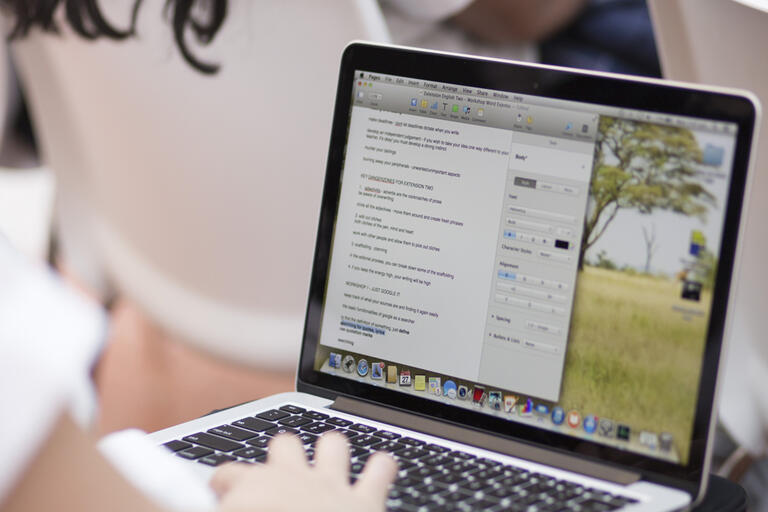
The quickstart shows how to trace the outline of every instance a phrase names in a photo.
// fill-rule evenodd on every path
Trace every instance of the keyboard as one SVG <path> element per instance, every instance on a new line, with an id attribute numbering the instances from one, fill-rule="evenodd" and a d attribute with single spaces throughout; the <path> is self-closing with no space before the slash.
<path id="1" fill-rule="evenodd" d="M 387 510 L 416 512 L 439 511 L 443 512 L 488 510 L 493 512 L 510 511 L 548 512 L 571 511 L 597 512 L 615 510 L 638 500 L 582 485 L 468 453 L 368 425 L 333 416 L 326 413 L 289 404 L 179 439 L 170 441 L 163 445 L 179 457 L 212 467 L 235 461 L 254 464 L 266 461 L 271 437 L 281 433 L 294 434 L 302 441 L 309 460 L 313 460 L 315 443 L 325 432 L 336 431 L 346 436 L 350 444 L 350 481 L 354 482 L 362 471 L 368 458 L 377 451 L 390 452 L 398 462 L 400 472 L 388 495 Z"/>

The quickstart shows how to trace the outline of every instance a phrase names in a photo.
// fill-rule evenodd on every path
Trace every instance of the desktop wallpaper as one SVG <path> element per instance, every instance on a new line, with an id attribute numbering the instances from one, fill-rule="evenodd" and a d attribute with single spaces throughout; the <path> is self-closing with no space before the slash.
<path id="1" fill-rule="evenodd" d="M 602 116 L 600 123 L 582 253 L 560 402 L 566 410 L 573 409 L 623 422 L 636 431 L 671 433 L 680 463 L 687 461 L 717 258 L 726 184 L 725 176 L 710 171 L 722 164 L 722 158 L 708 158 L 697 136 L 687 128 L 652 124 Z"/>

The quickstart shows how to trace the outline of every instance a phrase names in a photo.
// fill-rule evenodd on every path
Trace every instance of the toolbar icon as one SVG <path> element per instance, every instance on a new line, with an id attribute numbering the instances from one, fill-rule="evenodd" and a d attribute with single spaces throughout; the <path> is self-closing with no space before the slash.
<path id="1" fill-rule="evenodd" d="M 516 409 L 518 397 L 514 395 L 506 395 L 504 398 L 504 408 L 505 412 L 512 414 L 516 413 Z"/>
<path id="2" fill-rule="evenodd" d="M 439 396 L 442 394 L 441 381 L 440 377 L 429 377 L 428 384 L 428 389 L 429 393 Z"/>
<path id="3" fill-rule="evenodd" d="M 584 431 L 590 434 L 594 433 L 597 429 L 598 421 L 597 417 L 593 415 L 588 415 L 584 418 L 583 425 Z"/>
<path id="4" fill-rule="evenodd" d="M 476 405 L 480 406 L 484 405 L 486 398 L 486 390 L 482 387 L 478 386 L 473 389 L 473 401 Z"/>
<path id="5" fill-rule="evenodd" d="M 451 380 L 447 380 L 443 386 L 443 395 L 451 399 L 455 399 L 457 396 L 457 386 L 455 382 Z"/>
<path id="6" fill-rule="evenodd" d="M 557 425 L 561 425 L 565 420 L 565 412 L 563 408 L 559 406 L 555 406 L 552 411 L 552 416 L 551 416 L 553 424 Z"/>

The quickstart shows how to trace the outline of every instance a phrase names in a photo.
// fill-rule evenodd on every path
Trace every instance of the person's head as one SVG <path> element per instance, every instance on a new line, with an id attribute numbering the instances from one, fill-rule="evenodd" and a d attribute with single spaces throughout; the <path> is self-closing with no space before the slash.
<path id="1" fill-rule="evenodd" d="M 26 36 L 31 29 L 35 28 L 54 33 L 58 31 L 56 17 L 58 9 L 62 7 L 67 22 L 77 34 L 87 39 L 94 39 L 105 37 L 116 41 L 135 36 L 137 16 L 144 0 L 134 0 L 131 19 L 125 20 L 125 28 L 117 28 L 104 18 L 97 0 L 0 0 L 0 7 L 14 19 L 15 23 L 8 37 L 12 40 Z M 218 64 L 204 62 L 198 59 L 190 49 L 186 37 L 190 32 L 200 44 L 208 44 L 213 40 L 223 23 L 227 12 L 227 0 L 167 0 L 164 12 L 172 28 L 176 43 L 182 56 L 192 67 L 206 74 L 216 73 L 219 68 Z"/>

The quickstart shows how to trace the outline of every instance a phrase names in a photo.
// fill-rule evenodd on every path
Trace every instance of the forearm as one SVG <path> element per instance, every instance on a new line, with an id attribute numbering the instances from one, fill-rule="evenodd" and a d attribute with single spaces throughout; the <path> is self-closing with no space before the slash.
<path id="1" fill-rule="evenodd" d="M 126 482 L 98 452 L 92 439 L 74 424 L 69 416 L 61 415 L 51 434 L 30 463 L 5 502 L 0 505 L 1 512 L 27 512 L 41 510 L 53 510 L 85 512 L 100 512 L 108 510 L 112 512 L 162 512 L 159 508 Z"/>
<path id="2" fill-rule="evenodd" d="M 466 9 L 462 11 L 452 19 L 455 23 L 478 38 L 498 43 L 526 41 L 538 41 L 544 39 L 563 27 L 578 15 L 586 3 L 586 0 L 476 0 Z"/>

